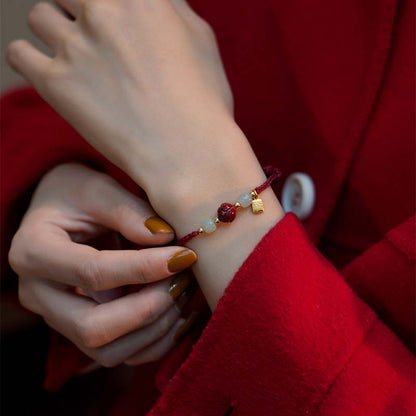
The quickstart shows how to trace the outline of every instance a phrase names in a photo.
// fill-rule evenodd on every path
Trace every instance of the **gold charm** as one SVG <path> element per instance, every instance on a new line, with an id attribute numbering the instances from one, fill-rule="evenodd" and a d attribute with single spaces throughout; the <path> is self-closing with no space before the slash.
<path id="1" fill-rule="evenodd" d="M 252 210 L 253 214 L 260 214 L 264 212 L 264 206 L 263 201 L 259 198 L 257 198 L 252 200 Z"/>

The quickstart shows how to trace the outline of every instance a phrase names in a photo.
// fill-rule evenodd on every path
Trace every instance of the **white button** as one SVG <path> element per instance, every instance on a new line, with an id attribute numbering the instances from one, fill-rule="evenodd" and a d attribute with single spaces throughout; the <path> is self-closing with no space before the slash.
<path id="1" fill-rule="evenodd" d="M 297 172 L 292 174 L 286 179 L 282 192 L 282 203 L 283 207 L 286 212 L 293 212 L 301 220 L 305 220 L 311 213 L 313 209 L 315 201 L 315 188 L 312 180 L 310 176 L 304 173 Z"/>

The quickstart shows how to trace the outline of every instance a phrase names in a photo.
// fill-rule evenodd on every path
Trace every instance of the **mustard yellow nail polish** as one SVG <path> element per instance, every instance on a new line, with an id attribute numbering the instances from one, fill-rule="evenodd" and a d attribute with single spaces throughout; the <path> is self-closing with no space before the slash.
<path id="1" fill-rule="evenodd" d="M 175 306 L 180 313 L 192 298 L 194 294 L 195 291 L 189 290 L 190 291 L 187 290 L 183 292 L 176 301 Z"/>
<path id="2" fill-rule="evenodd" d="M 150 231 L 152 234 L 163 233 L 174 233 L 174 231 L 171 226 L 158 216 L 153 216 L 145 220 L 144 224 Z"/>
<path id="3" fill-rule="evenodd" d="M 169 271 L 173 273 L 181 271 L 189 267 L 197 260 L 197 256 L 192 250 L 185 249 L 176 253 L 168 259 L 168 267 Z"/>
<path id="4" fill-rule="evenodd" d="M 183 324 L 179 327 L 174 336 L 174 338 L 175 342 L 179 342 L 190 330 L 196 321 L 199 316 L 199 313 L 195 311 L 192 311 L 190 315 Z"/>
<path id="5" fill-rule="evenodd" d="M 180 296 L 189 285 L 191 281 L 191 276 L 187 273 L 183 273 L 175 276 L 172 281 L 169 289 L 169 293 L 172 297 L 175 300 L 179 298 Z"/>

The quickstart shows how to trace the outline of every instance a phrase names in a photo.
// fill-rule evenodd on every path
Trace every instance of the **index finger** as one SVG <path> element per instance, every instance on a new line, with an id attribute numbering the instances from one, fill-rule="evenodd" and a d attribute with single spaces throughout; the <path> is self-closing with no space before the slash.
<path id="1" fill-rule="evenodd" d="M 97 250 L 93 247 L 73 242 L 65 231 L 53 224 L 47 223 L 42 225 L 43 229 L 37 238 L 35 244 L 22 243 L 26 251 L 18 268 L 23 269 L 30 275 L 41 276 L 74 287 L 78 286 L 86 290 L 100 291 L 131 284 L 145 284 L 166 278 L 190 266 L 196 261 L 197 257 L 193 251 L 178 246 L 158 247 L 147 248 L 139 250 Z"/>

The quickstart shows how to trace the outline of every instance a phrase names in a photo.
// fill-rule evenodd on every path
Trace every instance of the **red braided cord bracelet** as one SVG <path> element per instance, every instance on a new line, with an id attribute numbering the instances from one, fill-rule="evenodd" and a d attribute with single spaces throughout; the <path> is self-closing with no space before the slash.
<path id="1" fill-rule="evenodd" d="M 218 216 L 214 219 L 209 218 L 205 220 L 202 226 L 197 230 L 191 232 L 177 241 L 174 245 L 182 246 L 195 237 L 203 233 L 212 233 L 216 228 L 216 224 L 223 222 L 232 222 L 236 216 L 237 207 L 247 207 L 251 205 L 254 214 L 259 214 L 264 212 L 263 201 L 257 196 L 273 183 L 279 180 L 281 176 L 281 172 L 275 166 L 267 166 L 263 168 L 267 179 L 265 182 L 252 190 L 250 193 L 240 195 L 237 202 L 233 204 L 225 202 L 221 204 L 217 211 Z"/>

